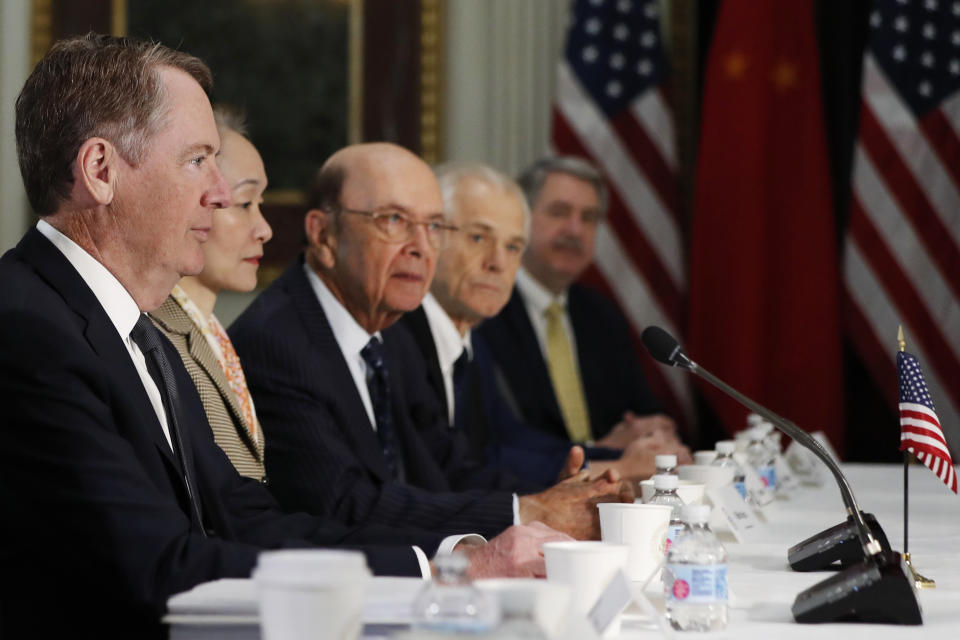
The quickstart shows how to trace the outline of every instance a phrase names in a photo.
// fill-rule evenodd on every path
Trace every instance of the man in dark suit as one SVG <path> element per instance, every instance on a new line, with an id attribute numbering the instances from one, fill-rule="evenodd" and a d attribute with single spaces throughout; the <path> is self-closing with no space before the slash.
<path id="1" fill-rule="evenodd" d="M 335 516 L 349 523 L 369 522 L 419 526 L 445 534 L 466 529 L 491 536 L 513 523 L 537 520 L 581 538 L 597 537 L 597 514 L 593 501 L 620 489 L 614 475 L 589 483 L 582 474 L 543 492 L 516 497 L 530 486 L 470 460 L 461 434 L 451 431 L 425 381 L 426 376 L 414 344 L 403 332 L 388 336 L 384 330 L 420 304 L 433 276 L 437 251 L 447 231 L 439 187 L 429 167 L 409 151 L 387 143 L 350 146 L 334 154 L 319 171 L 312 186 L 305 226 L 308 244 L 304 260 L 298 260 L 246 309 L 229 330 L 241 361 L 265 432 L 267 469 L 273 492 L 284 506 Z"/>
<path id="2" fill-rule="evenodd" d="M 16 104 L 17 148 L 28 199 L 41 220 L 0 262 L 0 429 L 0 500 L 5 507 L 0 543 L 0 637 L 163 637 L 160 617 L 170 595 L 216 578 L 248 576 L 261 549 L 284 546 L 393 544 L 361 547 L 374 573 L 422 575 L 415 544 L 432 554 L 440 541 L 439 535 L 377 526 L 353 527 L 303 514 L 284 515 L 262 484 L 239 476 L 214 443 L 195 390 L 172 346 L 156 333 L 143 312 L 159 305 L 182 275 L 197 273 L 204 263 L 200 247 L 210 226 L 212 211 L 229 202 L 229 190 L 213 161 L 220 142 L 207 95 L 211 73 L 199 59 L 157 45 L 91 34 L 56 44 L 29 76 Z M 480 565 L 533 558 L 535 549 L 523 553 L 524 537 L 472 551 Z"/>
<path id="3" fill-rule="evenodd" d="M 624 448 L 637 438 L 659 433 L 678 444 L 673 420 L 660 413 L 660 404 L 645 382 L 625 319 L 608 299 L 575 281 L 592 261 L 596 229 L 606 207 L 607 188 L 597 169 L 580 158 L 551 156 L 535 163 L 517 179 L 531 208 L 530 236 L 510 301 L 497 316 L 483 323 L 479 329 L 505 376 L 513 399 L 527 422 L 555 436 L 611 448 Z M 686 448 L 680 450 L 681 461 L 690 459 Z"/>
<path id="4" fill-rule="evenodd" d="M 403 316 L 399 323 L 409 331 L 424 357 L 429 385 L 446 413 L 450 423 L 466 434 L 475 456 L 489 465 L 500 466 L 526 478 L 546 484 L 555 480 L 571 450 L 570 440 L 526 425 L 502 397 L 497 381 L 500 375 L 481 336 L 472 330 L 485 319 L 496 315 L 509 299 L 526 242 L 530 214 L 522 191 L 513 181 L 486 165 L 452 164 L 439 167 L 436 171 L 443 195 L 447 220 L 457 228 L 439 250 L 436 276 L 420 308 Z M 620 451 L 589 449 L 592 474 L 616 468 L 622 477 L 637 479 L 649 477 L 655 469 L 654 458 L 657 453 L 673 453 L 671 444 L 658 435 L 636 439 L 621 458 Z M 582 448 L 574 447 L 576 458 L 582 460 Z"/>

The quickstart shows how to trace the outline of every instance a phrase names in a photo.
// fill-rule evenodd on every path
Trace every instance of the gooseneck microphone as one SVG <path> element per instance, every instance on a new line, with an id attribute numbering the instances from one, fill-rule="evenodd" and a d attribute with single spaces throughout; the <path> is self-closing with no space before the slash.
<path id="1" fill-rule="evenodd" d="M 820 458 L 832 473 L 839 487 L 843 502 L 849 515 L 847 522 L 832 528 L 797 545 L 790 550 L 791 565 L 800 570 L 820 569 L 838 559 L 846 568 L 838 574 L 817 584 L 798 595 L 791 610 L 797 622 L 851 621 L 908 624 L 923 624 L 913 582 L 908 575 L 900 554 L 891 550 L 885 536 L 873 517 L 860 511 L 848 481 L 837 463 L 817 440 L 793 423 L 747 397 L 693 361 L 674 337 L 660 327 L 649 326 L 642 333 L 641 340 L 653 358 L 662 363 L 690 371 L 761 416 Z M 852 560 L 849 551 L 841 550 L 842 544 L 851 536 L 859 539 L 862 554 L 858 551 Z"/>

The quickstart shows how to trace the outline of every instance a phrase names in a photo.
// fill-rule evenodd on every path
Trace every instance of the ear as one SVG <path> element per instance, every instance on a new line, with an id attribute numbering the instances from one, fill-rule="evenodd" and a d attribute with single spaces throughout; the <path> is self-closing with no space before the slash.
<path id="1" fill-rule="evenodd" d="M 310 209 L 305 216 L 304 226 L 309 248 L 321 266 L 326 269 L 332 269 L 336 263 L 337 239 L 335 231 L 335 222 L 333 214 L 319 209 Z"/>
<path id="2" fill-rule="evenodd" d="M 82 188 L 86 197 L 92 200 L 91 204 L 108 205 L 114 200 L 119 156 L 113 144 L 102 138 L 93 137 L 87 140 L 82 144 L 78 152 L 76 163 L 77 176 L 74 185 Z"/>

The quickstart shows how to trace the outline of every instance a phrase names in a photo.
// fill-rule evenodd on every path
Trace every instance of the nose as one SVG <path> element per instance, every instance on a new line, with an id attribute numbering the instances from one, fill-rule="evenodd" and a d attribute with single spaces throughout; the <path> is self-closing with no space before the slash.
<path id="1" fill-rule="evenodd" d="M 411 224 L 412 229 L 410 238 L 407 247 L 407 253 L 420 257 L 424 257 L 434 250 L 429 241 L 427 229 L 424 224 Z"/>
<path id="2" fill-rule="evenodd" d="M 272 238 L 273 233 L 272 228 L 263 215 L 259 206 L 255 207 L 253 232 L 255 238 L 264 244 Z"/>
<path id="3" fill-rule="evenodd" d="M 487 270 L 496 273 L 502 271 L 504 267 L 506 256 L 506 252 L 505 247 L 500 243 L 495 241 L 491 243 L 486 255 L 485 266 Z"/>
<path id="4" fill-rule="evenodd" d="M 578 211 L 574 211 L 571 215 L 567 216 L 564 227 L 567 232 L 572 235 L 579 235 L 583 229 L 584 223 L 582 214 Z"/>
<path id="5" fill-rule="evenodd" d="M 225 178 L 217 167 L 215 162 L 208 163 L 212 168 L 213 174 L 211 177 L 213 183 L 209 189 L 204 193 L 201 199 L 201 203 L 204 207 L 219 208 L 225 208 L 230 206 L 231 202 L 231 194 L 229 186 Z"/>

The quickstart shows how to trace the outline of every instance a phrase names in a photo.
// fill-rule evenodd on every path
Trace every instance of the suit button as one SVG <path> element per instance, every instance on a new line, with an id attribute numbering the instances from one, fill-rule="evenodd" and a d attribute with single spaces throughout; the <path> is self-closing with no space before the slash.
<path id="1" fill-rule="evenodd" d="M 265 485 L 263 486 L 268 486 L 269 484 L 269 480 L 268 476 L 264 475 L 260 480 L 261 484 Z"/>

